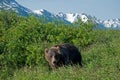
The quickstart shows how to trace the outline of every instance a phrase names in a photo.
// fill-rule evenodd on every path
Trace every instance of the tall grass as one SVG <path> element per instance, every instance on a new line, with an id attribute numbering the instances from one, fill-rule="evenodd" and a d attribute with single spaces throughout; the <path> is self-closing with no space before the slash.
<path id="1" fill-rule="evenodd" d="M 36 18 L 32 16 L 28 17 L 29 18 L 19 16 L 13 13 L 9 12 L 2 12 L 1 10 L 0 15 L 0 80 L 119 80 L 120 78 L 120 47 L 120 31 L 116 30 L 99 30 L 93 29 L 93 25 L 94 27 L 96 25 L 90 21 L 86 23 L 79 21 L 76 23 L 71 25 L 67 25 L 63 23 L 59 24 L 58 25 L 59 22 L 45 22 Z M 78 66 L 71 66 L 61 67 L 60 69 L 54 70 L 50 70 L 46 61 L 45 62 L 44 53 L 44 49 L 51 46 L 56 44 L 60 44 L 61 43 L 71 43 L 78 47 L 82 54 L 83 60 L 83 66 L 82 68 Z"/>
<path id="2" fill-rule="evenodd" d="M 97 37 L 95 42 L 91 45 L 88 46 L 81 50 L 83 58 L 83 66 L 82 68 L 78 66 L 73 66 L 61 67 L 60 69 L 54 70 L 49 70 L 49 67 L 47 66 L 43 66 L 27 67 L 27 66 L 20 69 L 15 70 L 12 76 L 7 78 L 9 80 L 119 80 L 120 78 L 120 45 L 119 40 L 120 42 L 120 32 L 118 31 L 111 30 L 109 31 L 105 30 L 103 31 L 97 31 L 97 33 L 95 32 L 96 35 L 95 36 Z M 81 48 L 79 47 L 78 47 L 79 49 Z"/>

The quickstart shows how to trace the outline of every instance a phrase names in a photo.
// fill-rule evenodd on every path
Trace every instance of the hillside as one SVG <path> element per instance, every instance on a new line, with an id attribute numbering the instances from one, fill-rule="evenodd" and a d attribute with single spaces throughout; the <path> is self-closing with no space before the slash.
<path id="1" fill-rule="evenodd" d="M 32 80 L 34 79 L 39 80 L 67 80 L 65 79 L 72 80 L 119 80 L 120 78 L 120 58 L 119 60 L 120 54 L 120 48 L 119 50 L 120 44 L 119 45 L 120 37 L 120 33 L 119 31 L 111 30 L 108 31 L 106 30 L 102 31 L 97 31 L 97 34 L 95 34 L 97 38 L 97 41 L 93 43 L 93 44 L 88 47 L 85 48 L 81 50 L 82 52 L 84 66 L 81 69 L 79 66 L 73 67 L 74 66 L 64 67 L 60 68 L 59 70 L 51 71 L 48 70 L 48 67 L 44 66 L 40 66 L 32 68 L 25 67 L 19 70 L 16 70 L 15 74 L 14 72 L 14 77 L 12 77 L 12 79 L 19 80 L 23 79 Z"/>
<path id="2" fill-rule="evenodd" d="M 0 12 L 0 75 L 0 80 L 52 80 L 66 80 L 64 79 L 73 80 L 87 80 L 87 79 L 91 80 L 95 80 L 100 79 L 100 80 L 107 79 L 117 80 L 120 79 L 120 58 L 119 60 L 120 54 L 120 48 L 119 50 L 120 44 L 119 45 L 120 37 L 120 31 L 118 30 L 98 30 L 98 29 L 94 27 L 92 27 L 96 25 L 90 21 L 86 22 L 88 23 L 84 23 L 81 21 L 76 22 L 74 25 L 67 25 L 61 22 L 59 25 L 57 22 L 52 22 L 44 23 L 42 18 L 40 19 L 35 18 L 34 16 L 26 17 L 19 16 L 15 13 L 8 12 L 4 11 L 6 12 Z M 81 68 L 78 66 L 74 66 L 62 67 L 58 70 L 53 71 L 49 69 L 48 65 L 45 59 L 44 58 L 44 50 L 55 44 L 59 44 L 62 43 L 71 43 L 78 47 L 78 49 L 82 52 L 83 60 L 83 65 L 85 65 Z"/>

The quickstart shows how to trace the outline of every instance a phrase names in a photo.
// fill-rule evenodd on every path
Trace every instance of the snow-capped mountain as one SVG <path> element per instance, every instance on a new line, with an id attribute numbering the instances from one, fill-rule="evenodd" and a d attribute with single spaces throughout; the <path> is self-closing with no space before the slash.
<path id="1" fill-rule="evenodd" d="M 64 19 L 65 20 L 66 20 L 71 23 L 73 23 L 77 21 L 78 19 L 82 19 L 80 20 L 84 22 L 84 23 L 88 21 L 90 19 L 99 25 L 98 26 L 98 27 L 104 29 L 102 28 L 106 29 L 104 28 L 108 29 L 106 28 L 115 29 L 120 29 L 120 19 L 114 19 L 104 20 L 100 20 L 96 19 L 93 17 L 84 13 L 80 14 L 76 13 L 69 13 L 65 14 L 61 12 L 56 15 Z"/>
<path id="2" fill-rule="evenodd" d="M 65 13 L 67 14 L 60 12 L 57 14 L 50 13 L 49 11 L 42 9 L 39 10 L 34 10 L 33 12 L 36 14 L 46 16 L 48 18 L 57 18 L 68 21 L 68 22 L 73 23 L 79 19 L 80 19 L 84 22 L 87 22 L 88 18 L 91 18 L 89 17 L 84 13 L 80 14 L 76 13 Z"/>
<path id="3" fill-rule="evenodd" d="M 66 23 L 70 23 L 71 22 L 67 20 L 61 16 L 59 16 L 56 14 L 50 12 L 44 9 L 40 9 L 38 10 L 34 10 L 33 13 L 38 15 L 39 16 L 43 16 L 41 17 L 48 18 L 46 19 L 50 21 L 57 20 L 58 21 L 62 21 Z"/>
<path id="4" fill-rule="evenodd" d="M 65 14 L 61 12 L 56 15 L 72 23 L 76 22 L 79 18 L 80 19 L 84 22 L 87 22 L 88 18 L 88 16 L 86 14 L 82 13 L 83 14 L 73 13 L 67 13 Z"/>
<path id="5" fill-rule="evenodd" d="M 56 18 L 56 16 L 48 11 L 44 9 L 40 9 L 38 10 L 34 10 L 33 13 L 38 15 L 43 16 L 49 18 Z"/>
<path id="6" fill-rule="evenodd" d="M 116 19 L 104 20 L 100 20 L 96 19 L 93 17 L 84 13 L 80 14 L 76 13 L 69 13 L 65 14 L 61 12 L 56 15 L 58 16 L 72 23 L 73 23 L 79 19 L 82 19 L 80 20 L 84 22 L 84 23 L 88 21 L 88 19 L 90 19 L 98 24 L 99 28 L 103 28 L 101 29 L 105 28 L 118 29 L 120 29 L 120 19 Z"/>
<path id="7" fill-rule="evenodd" d="M 106 28 L 116 29 L 120 29 L 120 19 L 110 19 L 108 20 L 102 20 L 104 21 L 100 20 L 97 20 L 97 23 L 102 26 Z"/>
<path id="8" fill-rule="evenodd" d="M 88 19 L 92 17 L 90 16 L 88 16 L 88 15 L 84 13 L 80 14 L 76 13 L 65 13 L 67 14 L 60 12 L 57 14 L 50 13 L 49 11 L 42 9 L 38 10 L 35 10 L 33 11 L 34 13 L 39 15 L 46 16 L 48 18 L 56 18 L 67 21 L 71 23 L 73 23 L 77 21 L 79 19 L 80 19 L 84 22 L 87 22 Z"/>
<path id="9" fill-rule="evenodd" d="M 14 0 L 0 0 L 0 10 L 9 10 L 14 11 L 19 14 L 22 15 L 26 16 L 27 15 L 33 12 L 31 10 L 27 8 L 22 6 L 19 4 Z"/>
<path id="10" fill-rule="evenodd" d="M 38 16 L 42 16 L 46 18 L 47 18 L 48 21 L 59 20 L 61 21 L 62 19 L 63 22 L 72 23 L 76 22 L 78 19 L 82 19 L 80 20 L 84 22 L 84 23 L 88 21 L 88 19 L 91 19 L 98 24 L 99 28 L 103 28 L 101 29 L 105 28 L 120 29 L 120 19 L 116 19 L 104 20 L 95 19 L 95 18 L 91 16 L 84 13 L 78 14 L 80 13 L 64 13 L 60 12 L 56 14 L 54 14 L 48 11 L 43 9 L 35 10 L 33 11 L 21 5 L 14 0 L 0 0 L 0 10 L 10 10 L 14 11 L 20 15 L 26 16 L 30 14 L 33 14 Z"/>

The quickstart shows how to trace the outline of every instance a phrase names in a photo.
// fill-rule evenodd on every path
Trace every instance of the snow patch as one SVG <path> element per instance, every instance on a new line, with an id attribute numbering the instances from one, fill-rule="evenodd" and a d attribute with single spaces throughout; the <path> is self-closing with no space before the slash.
<path id="1" fill-rule="evenodd" d="M 66 20 L 72 23 L 76 21 L 77 15 L 78 14 L 67 13 L 66 16 Z"/>
<path id="2" fill-rule="evenodd" d="M 81 19 L 84 23 L 88 21 L 88 17 L 85 15 L 81 15 Z"/>
<path id="3" fill-rule="evenodd" d="M 44 10 L 42 9 L 38 10 L 34 10 L 33 12 L 39 15 L 43 15 Z"/>

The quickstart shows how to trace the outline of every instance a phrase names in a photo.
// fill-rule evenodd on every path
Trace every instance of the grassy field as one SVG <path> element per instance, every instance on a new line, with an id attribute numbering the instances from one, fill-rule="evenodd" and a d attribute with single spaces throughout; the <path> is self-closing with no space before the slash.
<path id="1" fill-rule="evenodd" d="M 18 16 L 17 14 L 9 12 L 0 11 L 0 80 L 120 80 L 120 31 L 118 30 L 97 30 L 97 24 L 93 23 L 90 19 L 87 23 L 83 23 L 80 19 L 79 21 L 73 24 L 67 25 L 59 21 L 49 22 L 43 22 L 46 21 L 44 18 L 36 18 L 33 16 L 26 17 Z M 56 44 L 60 44 L 61 43 L 73 43 L 81 51 L 83 59 L 83 67 L 77 66 L 73 66 L 61 67 L 60 69 L 54 70 L 49 70 L 48 64 L 47 63 L 44 57 L 44 49 Z"/>
<path id="2" fill-rule="evenodd" d="M 1 74 L 0 75 L 0 80 L 4 79 L 2 80 L 120 80 L 120 31 L 112 30 L 98 30 L 100 31 L 95 31 L 95 34 L 96 38 L 95 42 L 87 47 L 83 48 L 81 51 L 83 59 L 83 66 L 82 68 L 78 66 L 73 66 L 61 67 L 60 69 L 54 70 L 49 70 L 48 66 L 44 66 L 24 67 L 14 70 L 9 68 L 5 68 L 6 70 Z M 79 47 L 78 47 L 79 49 L 81 48 Z M 6 74 L 6 78 L 5 76 Z"/>

